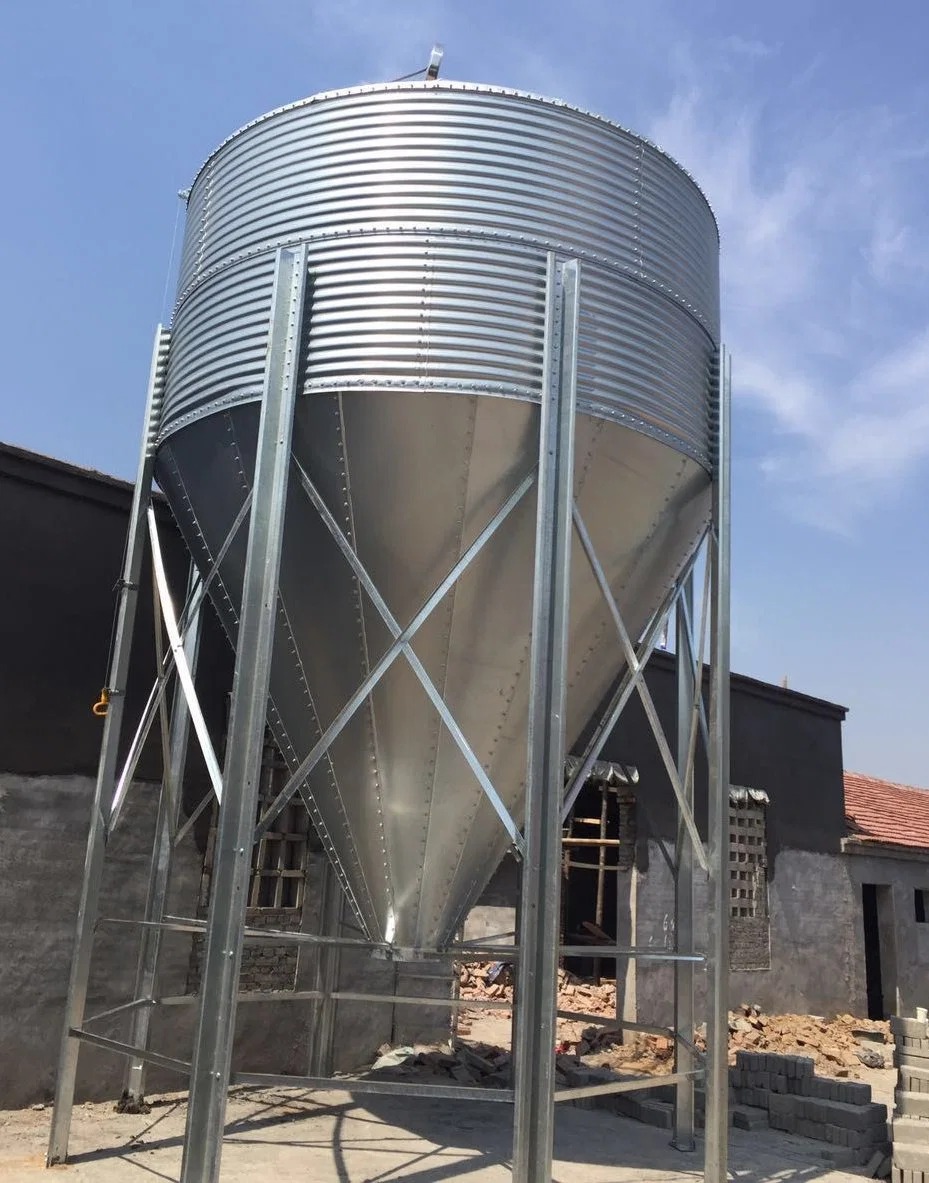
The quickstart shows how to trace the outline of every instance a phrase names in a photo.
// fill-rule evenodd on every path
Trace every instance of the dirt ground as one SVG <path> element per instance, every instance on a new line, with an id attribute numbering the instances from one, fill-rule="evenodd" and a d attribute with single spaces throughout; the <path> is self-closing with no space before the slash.
<path id="1" fill-rule="evenodd" d="M 441 1183 L 462 1178 L 472 1183 L 504 1183 L 510 1176 L 512 1107 L 499 1103 L 458 1103 L 394 1097 L 352 1097 L 344 1093 L 236 1089 L 229 1099 L 221 1178 L 228 1183 L 395 1183 Z M 5 1183 L 30 1183 L 61 1177 L 80 1183 L 149 1183 L 178 1180 L 185 1113 L 183 1093 L 159 1098 L 148 1116 L 118 1115 L 111 1104 L 79 1105 L 74 1112 L 70 1163 L 47 1174 L 44 1161 L 50 1108 L 0 1112 L 0 1179 Z M 554 1183 L 685 1183 L 702 1177 L 702 1144 L 693 1155 L 671 1149 L 667 1132 L 601 1112 L 561 1107 L 557 1113 Z M 821 1157 L 822 1145 L 766 1129 L 754 1132 L 730 1131 L 730 1176 L 743 1183 L 851 1183 L 862 1176 L 830 1170 Z"/>
<path id="2" fill-rule="evenodd" d="M 231 1183 L 271 1180 L 280 1183 L 392 1183 L 436 1183 L 461 1178 L 498 1183 L 510 1178 L 513 1109 L 503 1102 L 469 1102 L 284 1089 L 261 1090 L 238 1087 L 229 1096 L 221 1178 Z M 80 1183 L 125 1183 L 133 1179 L 178 1181 L 186 1110 L 185 1093 L 156 1097 L 147 1116 L 119 1115 L 111 1103 L 75 1107 L 69 1163 L 48 1175 L 44 1163 L 51 1109 L 43 1106 L 0 1113 L 0 1183 L 25 1183 L 60 1175 Z M 607 1112 L 557 1105 L 554 1183 L 672 1183 L 702 1179 L 702 1141 L 692 1155 L 671 1148 L 669 1133 Z M 763 1016 L 750 1006 L 730 1016 L 731 1051 L 750 1046 L 812 1055 L 819 1075 L 851 1076 L 871 1084 L 874 1100 L 892 1106 L 895 1070 L 866 1068 L 855 1056 L 861 1024 L 849 1017 L 828 1021 L 807 1016 Z M 730 1130 L 730 1177 L 741 1183 L 841 1183 L 864 1177 L 862 1173 L 834 1171 L 825 1159 L 826 1145 L 774 1130 Z M 585 1064 L 660 1076 L 671 1068 L 672 1041 L 648 1035 L 624 1043 L 618 1033 L 598 1035 L 585 1023 L 559 1022 L 559 1054 L 582 1057 Z M 458 1033 L 462 1043 L 494 1061 L 511 1042 L 511 1012 L 481 1008 L 481 1001 L 510 1002 L 507 986 L 488 988 L 476 973 L 468 987 L 475 1007 L 461 1011 Z M 564 978 L 562 1008 L 607 1016 L 616 1012 L 614 989 Z"/>

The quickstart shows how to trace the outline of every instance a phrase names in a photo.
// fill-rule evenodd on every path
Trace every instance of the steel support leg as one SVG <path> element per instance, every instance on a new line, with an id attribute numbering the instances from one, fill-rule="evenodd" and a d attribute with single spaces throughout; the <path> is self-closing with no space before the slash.
<path id="1" fill-rule="evenodd" d="M 217 1183 L 219 1172 L 226 1101 L 230 1071 L 247 894 L 265 729 L 294 413 L 297 387 L 306 272 L 306 249 L 278 251 L 254 481 L 254 491 L 237 643 L 232 705 L 216 845 L 182 1169 L 182 1183 Z"/>
<path id="2" fill-rule="evenodd" d="M 171 715 L 168 754 L 157 816 L 145 916 L 146 925 L 142 929 L 134 999 L 154 998 L 160 952 L 162 932 L 160 924 L 165 915 L 176 829 L 181 805 L 190 726 L 190 716 L 185 696 L 177 686 Z M 122 1105 L 127 1112 L 137 1112 L 144 1099 L 146 1064 L 143 1058 L 133 1058 L 128 1063 Z M 153 1008 L 146 1006 L 135 1010 L 129 1043 L 147 1052 Z M 196 673 L 199 650 L 202 616 L 198 606 L 190 621 L 184 645 L 185 655 L 192 674 Z M 188 600 L 194 591 L 198 580 L 196 567 L 192 564 L 188 586 Z"/>
<path id="3" fill-rule="evenodd" d="M 339 945 L 320 945 L 317 950 L 313 988 L 323 996 L 314 1007 L 310 1048 L 310 1076 L 330 1077 L 334 1070 L 334 1036 L 337 1004 L 333 996 L 339 985 L 341 955 Z M 334 868 L 327 858 L 324 871 L 320 915 L 320 934 L 325 937 L 340 938 L 344 916 L 345 896 Z"/>
<path id="4" fill-rule="evenodd" d="M 693 766 L 689 763 L 690 738 L 694 708 L 694 658 L 682 606 L 676 614 L 677 717 L 677 749 L 678 769 L 687 805 L 693 810 L 694 790 Z M 675 950 L 690 952 L 694 950 L 694 865 L 693 848 L 687 828 L 681 822 L 678 827 L 675 880 Z M 694 1067 L 694 1055 L 691 1047 L 694 1037 L 694 963 L 678 961 L 675 965 L 675 1073 L 690 1073 Z M 675 1119 L 673 1145 L 684 1152 L 695 1149 L 694 1130 L 695 1090 L 693 1076 L 678 1081 L 675 1093 Z M 693 573 L 687 576 L 681 595 L 692 615 L 693 595 Z"/>
<path id="5" fill-rule="evenodd" d="M 510 1052 L 511 1074 L 510 1085 L 513 1085 L 512 1073 L 517 1043 L 517 1034 L 521 1004 L 518 952 L 522 943 L 521 937 L 522 931 L 521 915 L 522 909 L 522 875 L 524 863 L 523 859 L 516 859 L 516 898 L 515 902 L 513 932 L 514 958 L 511 962 L 511 982 L 512 1004 L 510 1012 Z"/>
<path id="6" fill-rule="evenodd" d="M 576 260 L 561 262 L 549 255 L 541 422 L 531 650 L 526 819 L 518 985 L 521 993 L 514 1064 L 515 1094 L 513 1174 L 514 1183 L 546 1183 L 551 1179 L 554 1115 L 554 1048 L 556 1029 L 559 906 L 561 847 L 561 809 L 564 787 L 566 671 L 572 529 L 574 425 L 575 418 L 579 267 Z"/>
<path id="7" fill-rule="evenodd" d="M 47 1160 L 49 1166 L 66 1161 L 80 1041 L 69 1034 L 72 1029 L 82 1027 L 89 978 L 92 948 L 110 812 L 117 771 L 118 754 L 124 711 L 125 697 L 144 548 L 145 523 L 154 467 L 154 443 L 160 411 L 170 334 L 160 326 L 156 331 L 148 389 L 143 435 L 122 572 L 113 646 L 108 673 L 109 706 L 105 717 L 72 958 Z"/>
<path id="8" fill-rule="evenodd" d="M 710 538 L 709 560 L 712 564 L 711 637 L 711 675 L 708 828 L 709 848 L 708 904 L 709 934 L 707 981 L 709 1005 L 707 1036 L 707 1095 L 705 1183 L 725 1183 L 727 1176 L 728 1142 L 728 1062 L 729 894 L 728 871 L 729 783 L 730 573 L 730 382 L 728 357 L 724 355 L 719 387 L 717 461 L 713 497 L 713 525 Z"/>

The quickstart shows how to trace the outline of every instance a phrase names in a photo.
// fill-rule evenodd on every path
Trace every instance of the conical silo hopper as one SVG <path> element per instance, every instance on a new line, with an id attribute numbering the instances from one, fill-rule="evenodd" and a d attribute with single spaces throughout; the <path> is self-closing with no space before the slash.
<path id="1" fill-rule="evenodd" d="M 210 568 L 252 484 L 276 250 L 305 243 L 310 274 L 293 452 L 402 627 L 406 625 L 537 462 L 547 259 L 550 252 L 581 261 L 575 496 L 630 633 L 642 631 L 695 548 L 709 513 L 711 392 L 718 344 L 718 237 L 712 213 L 694 182 L 658 149 L 612 123 L 555 102 L 496 88 L 436 81 L 371 87 L 320 95 L 267 115 L 233 135 L 206 161 L 191 189 L 158 446 L 157 475 L 199 567 Z M 366 935 L 407 950 L 439 948 L 451 938 L 507 848 L 510 839 L 407 661 L 397 660 L 307 779 L 313 820 Z M 413 648 L 517 824 L 524 809 L 535 498 L 530 490 L 415 636 Z M 268 719 L 284 758 L 295 770 L 393 640 L 294 472 L 289 488 Z M 567 741 L 577 737 L 623 664 L 615 629 L 589 568 L 578 551 L 572 566 Z M 231 642 L 235 643 L 246 547 L 244 529 L 226 553 L 210 592 Z"/>

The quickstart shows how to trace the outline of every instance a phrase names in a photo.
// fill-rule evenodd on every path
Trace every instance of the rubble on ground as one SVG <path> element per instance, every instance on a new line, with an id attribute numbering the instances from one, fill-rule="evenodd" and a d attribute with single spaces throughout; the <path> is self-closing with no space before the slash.
<path id="1" fill-rule="evenodd" d="M 874 1067 L 891 1064 L 891 1038 L 888 1023 L 858 1019 L 846 1014 L 830 1018 L 792 1014 L 768 1015 L 755 1005 L 743 1004 L 729 1014 L 730 1064 L 734 1065 L 739 1050 L 809 1056 L 819 1074 L 836 1077 L 854 1077 L 861 1066 Z M 595 1026 L 582 1020 L 559 1020 L 557 1052 L 574 1055 L 589 1063 L 633 1073 L 663 1075 L 672 1071 L 674 1054 L 672 1039 L 661 1035 L 624 1033 L 617 1026 Z M 559 969 L 558 1010 L 611 1019 L 615 1014 L 615 984 L 611 980 L 596 984 Z M 461 998 L 474 1003 L 474 1012 L 480 1012 L 482 1002 L 512 1003 L 513 989 L 509 967 L 501 963 L 472 963 L 458 966 Z M 461 1013 L 458 1032 L 463 1038 L 470 1034 L 470 1011 Z M 705 1049 L 705 1028 L 698 1026 L 695 1042 L 700 1051 Z M 496 1014 L 510 1015 L 508 1010 L 495 1010 Z"/>
<path id="2" fill-rule="evenodd" d="M 511 1083 L 510 1052 L 483 1044 L 466 1045 L 456 1041 L 438 1048 L 406 1046 L 394 1048 L 386 1045 L 380 1049 L 379 1057 L 367 1072 L 368 1077 L 390 1080 L 413 1080 L 417 1083 L 455 1083 L 469 1087 L 509 1088 Z"/>
<path id="3" fill-rule="evenodd" d="M 735 1064 L 736 1052 L 742 1050 L 804 1055 L 811 1058 L 817 1071 L 824 1075 L 845 1076 L 870 1059 L 873 1067 L 880 1053 L 885 1064 L 891 1063 L 890 1047 L 882 1054 L 880 1045 L 893 1043 L 888 1023 L 858 1019 L 846 1013 L 828 1020 L 823 1017 L 791 1014 L 765 1015 L 758 1007 L 745 1004 L 730 1014 L 730 1063 Z M 867 1039 L 867 1048 L 862 1048 L 862 1039 Z"/>
<path id="4" fill-rule="evenodd" d="M 558 970 L 558 989 L 559 1009 L 587 1014 L 610 1016 L 615 1014 L 615 985 L 611 980 L 598 984 L 581 979 L 563 969 Z M 457 966 L 461 999 L 473 1000 L 476 1006 L 485 1001 L 499 1001 L 512 1002 L 513 994 L 512 974 L 508 966 L 501 963 L 482 964 L 472 963 Z"/>

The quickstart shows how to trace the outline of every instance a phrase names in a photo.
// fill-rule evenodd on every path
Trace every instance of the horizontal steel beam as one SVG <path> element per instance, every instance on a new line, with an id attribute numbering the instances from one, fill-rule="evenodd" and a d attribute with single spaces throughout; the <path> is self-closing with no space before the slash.
<path id="1" fill-rule="evenodd" d="M 588 1022 L 589 1024 L 619 1030 L 626 1030 L 666 1037 L 673 1038 L 674 1033 L 671 1028 L 622 1020 L 615 1016 L 595 1015 L 560 1009 L 557 1013 L 559 1018 L 573 1021 Z"/>
<path id="2" fill-rule="evenodd" d="M 232 1073 L 230 1083 L 234 1085 L 253 1085 L 257 1087 L 291 1087 L 308 1088 L 324 1091 L 344 1091 L 352 1093 L 365 1094 L 422 1096 L 429 1098 L 512 1103 L 514 1099 L 513 1090 L 449 1085 L 439 1085 L 352 1078 L 333 1078 L 252 1073 Z"/>
<path id="3" fill-rule="evenodd" d="M 69 1028 L 69 1036 L 86 1043 L 106 1049 L 121 1055 L 138 1059 L 189 1076 L 191 1066 L 190 1063 L 166 1056 L 78 1028 Z"/>
<path id="4" fill-rule="evenodd" d="M 617 947 L 609 945 L 565 945 L 560 947 L 559 954 L 564 957 L 607 958 L 627 957 L 640 960 L 681 961 L 702 963 L 705 959 L 705 955 L 696 953 L 681 953 L 670 950 L 656 949 L 648 947 Z"/>
<path id="5" fill-rule="evenodd" d="M 696 1070 L 692 1072 L 667 1074 L 662 1076 L 642 1076 L 619 1081 L 606 1082 L 596 1085 L 560 1089 L 555 1092 L 554 1097 L 556 1102 L 572 1101 L 587 1098 L 636 1091 L 644 1091 L 678 1083 L 688 1079 L 695 1078 L 703 1075 L 703 1070 Z"/>
<path id="6" fill-rule="evenodd" d="M 91 1023 L 107 1020 L 117 1015 L 143 1007 L 155 1005 L 155 1001 L 151 998 L 140 998 L 117 1006 L 90 1016 L 84 1018 L 84 1025 Z"/>
<path id="7" fill-rule="evenodd" d="M 573 869 L 590 870 L 599 872 L 602 871 L 607 873 L 614 872 L 618 872 L 623 869 L 616 865 L 607 865 L 602 867 L 598 864 L 579 862 L 570 859 L 562 864 L 567 869 Z"/>
<path id="8" fill-rule="evenodd" d="M 516 938 L 516 931 L 503 932 L 488 934 L 481 938 L 475 938 L 468 941 L 464 941 L 459 943 L 458 947 L 466 949 L 470 946 L 479 946 L 485 941 L 490 941 L 508 938 Z"/>
<path id="9" fill-rule="evenodd" d="M 244 936 L 249 939 L 265 939 L 277 942 L 289 942 L 316 945 L 327 945 L 365 948 L 373 952 L 390 950 L 390 946 L 371 942 L 365 939 L 345 937 L 328 937 L 315 934 L 250 928 L 244 930 Z M 171 916 L 161 921 L 149 921 L 135 918 L 101 917 L 97 924 L 137 926 L 142 927 L 158 927 L 165 931 L 189 933 L 201 933 L 206 931 L 206 922 L 198 919 L 188 918 L 179 918 Z"/>
<path id="10" fill-rule="evenodd" d="M 475 1001 L 470 999 L 443 997 L 408 996 L 384 994 L 370 994 L 365 992 L 335 991 L 329 997 L 341 1001 L 387 1003 L 406 1005 L 445 1007 L 452 1009 L 469 1009 L 475 1007 Z M 512 1004 L 504 1001 L 496 1000 L 489 1000 L 486 1009 L 510 1009 Z"/>
<path id="11" fill-rule="evenodd" d="M 452 1009 L 467 1009 L 510 1010 L 512 1002 L 494 999 L 485 1001 L 470 999 L 436 998 L 374 994 L 362 992 L 336 991 L 327 997 L 342 1001 L 445 1007 Z M 319 1001 L 328 996 L 319 990 L 298 991 L 240 992 L 237 997 L 238 1003 L 250 1003 Z M 151 1005 L 160 1006 L 180 1006 L 195 1004 L 200 996 L 192 994 L 168 996 L 155 1000 Z"/>

